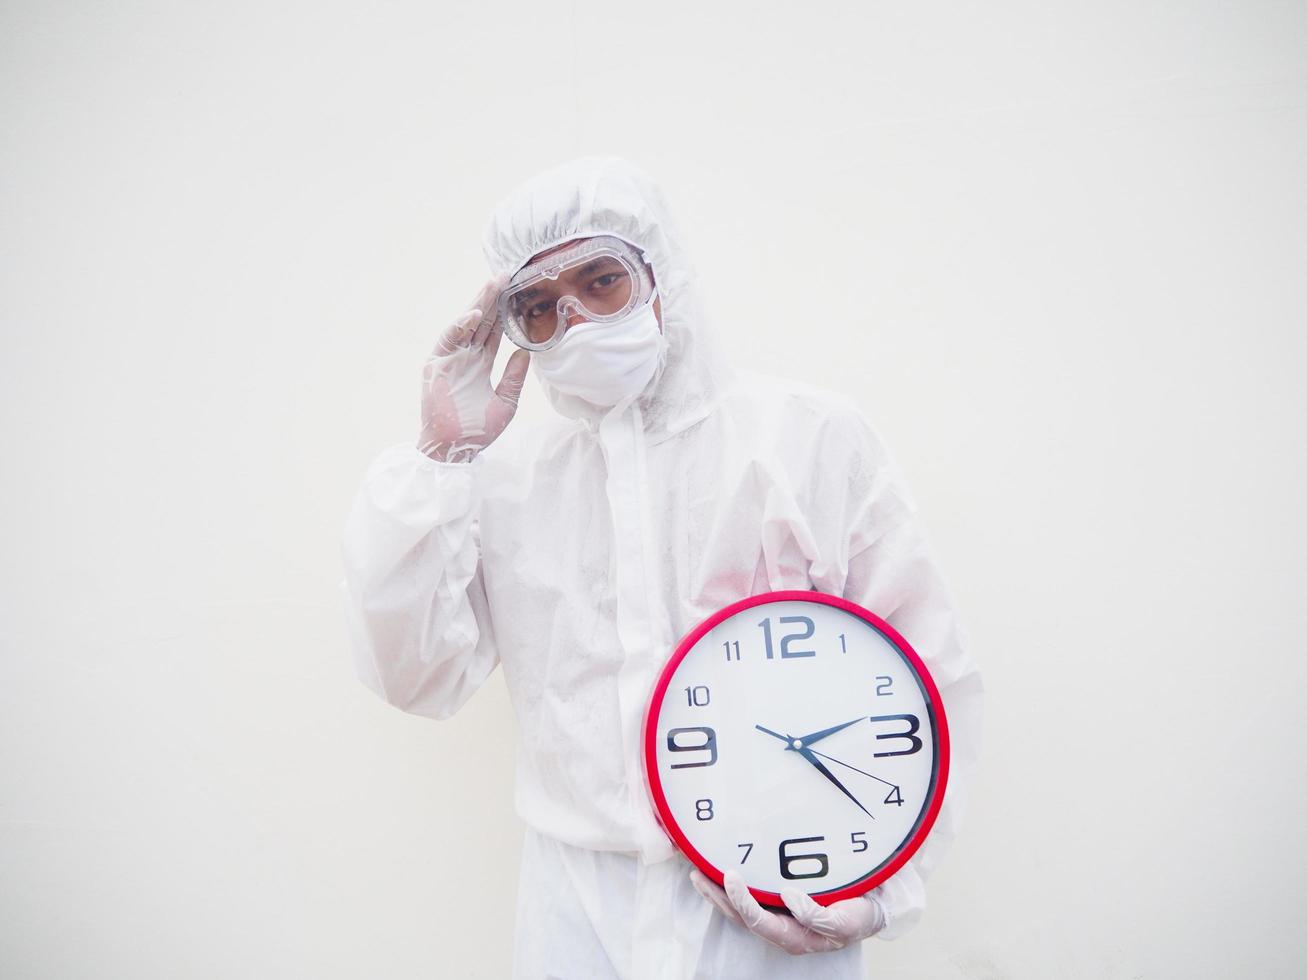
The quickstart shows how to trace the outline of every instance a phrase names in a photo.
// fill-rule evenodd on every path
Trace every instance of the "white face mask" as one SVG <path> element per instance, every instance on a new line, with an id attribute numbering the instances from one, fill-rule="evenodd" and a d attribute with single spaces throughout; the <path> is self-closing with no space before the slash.
<path id="1" fill-rule="evenodd" d="M 656 290 L 648 301 L 623 319 L 606 323 L 584 322 L 571 327 L 555 347 L 532 354 L 532 361 L 541 377 L 559 392 L 578 397 L 596 406 L 611 407 L 640 393 L 650 381 L 663 359 L 666 345 L 653 306 L 657 294 Z"/>

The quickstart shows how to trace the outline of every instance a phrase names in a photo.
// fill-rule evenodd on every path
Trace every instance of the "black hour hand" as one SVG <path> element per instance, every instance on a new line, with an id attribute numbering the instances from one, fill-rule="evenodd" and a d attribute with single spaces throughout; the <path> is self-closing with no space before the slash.
<path id="1" fill-rule="evenodd" d="M 790 736 L 781 734 L 759 725 L 755 725 L 755 728 L 760 731 L 787 743 L 787 747 L 790 747 L 793 740 Z"/>
<path id="2" fill-rule="evenodd" d="M 799 742 L 800 740 L 805 747 L 828 736 L 865 720 L 865 716 L 842 724 L 828 728 L 823 730 L 799 737 Z"/>

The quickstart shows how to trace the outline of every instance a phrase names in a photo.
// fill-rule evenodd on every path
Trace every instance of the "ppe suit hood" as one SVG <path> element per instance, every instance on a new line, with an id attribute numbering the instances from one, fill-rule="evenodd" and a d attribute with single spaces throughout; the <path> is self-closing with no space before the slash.
<path id="1" fill-rule="evenodd" d="M 646 442 L 653 444 L 702 420 L 727 388 L 733 375 L 703 317 L 695 272 L 686 254 L 661 192 L 648 177 L 627 161 L 614 157 L 586 157 L 558 166 L 523 183 L 495 208 L 483 240 L 484 253 L 494 274 L 511 275 L 536 254 L 569 240 L 605 234 L 615 235 L 640 248 L 652 269 L 661 302 L 662 323 L 668 346 L 663 363 L 634 403 L 621 403 L 613 409 L 602 408 L 560 391 L 536 374 L 556 410 L 593 428 L 610 412 L 636 409 Z"/>

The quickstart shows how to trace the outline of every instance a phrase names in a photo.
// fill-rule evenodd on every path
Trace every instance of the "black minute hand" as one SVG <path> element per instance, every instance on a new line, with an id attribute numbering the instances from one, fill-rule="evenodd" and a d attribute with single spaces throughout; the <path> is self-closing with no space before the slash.
<path id="1" fill-rule="evenodd" d="M 799 748 L 800 754 L 838 788 L 864 812 L 873 819 L 874 817 L 853 795 L 823 763 L 817 759 L 812 750 L 805 748 Z"/>

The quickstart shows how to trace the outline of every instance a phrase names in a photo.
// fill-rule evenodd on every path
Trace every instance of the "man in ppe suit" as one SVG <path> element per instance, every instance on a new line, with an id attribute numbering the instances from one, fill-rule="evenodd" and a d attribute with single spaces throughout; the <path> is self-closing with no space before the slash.
<path id="1" fill-rule="evenodd" d="M 417 443 L 389 448 L 371 465 L 351 512 L 344 540 L 348 608 L 359 677 L 380 696 L 405 711 L 434 718 L 450 717 L 501 664 L 519 725 L 516 806 L 528 827 L 520 874 L 514 976 L 533 979 L 861 978 L 861 939 L 898 937 L 915 923 L 924 908 L 924 881 L 957 829 L 979 742 L 981 683 L 903 483 L 882 444 L 850 402 L 820 390 L 736 370 L 725 360 L 699 305 L 698 284 L 660 193 L 641 172 L 619 159 L 587 157 L 542 174 L 519 187 L 495 210 L 483 242 L 495 278 L 440 339 L 424 375 L 422 429 Z M 887 619 L 922 655 L 942 693 L 953 739 L 952 769 L 944 806 L 925 844 L 898 873 L 869 894 L 823 908 L 801 894 L 787 896 L 790 914 L 762 909 L 732 874 L 722 889 L 691 870 L 656 823 L 639 758 L 642 713 L 658 671 L 682 634 L 719 609 L 748 595 L 811 588 L 849 599 Z M 528 364 L 532 364 L 555 412 L 541 428 L 512 422 Z M 518 345 L 496 385 L 490 374 L 502 334 Z"/>

